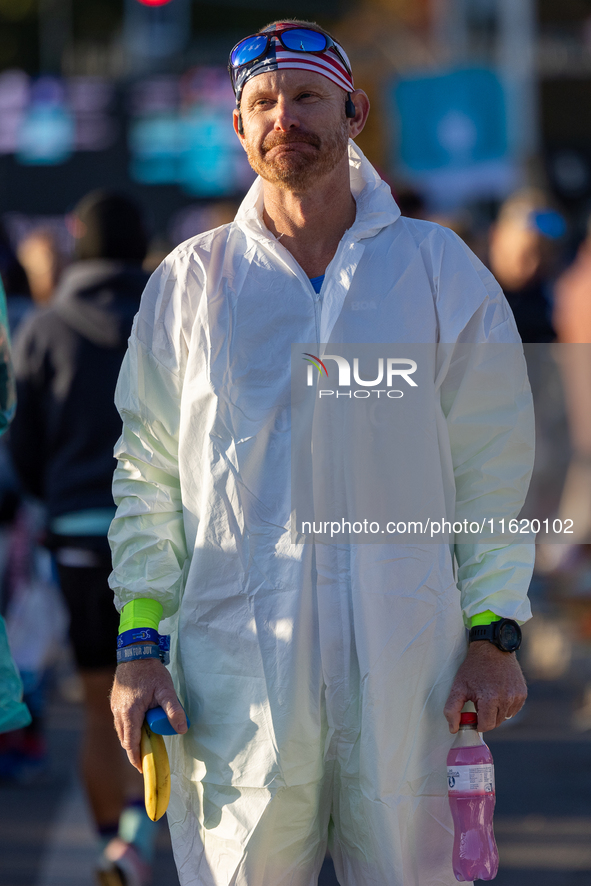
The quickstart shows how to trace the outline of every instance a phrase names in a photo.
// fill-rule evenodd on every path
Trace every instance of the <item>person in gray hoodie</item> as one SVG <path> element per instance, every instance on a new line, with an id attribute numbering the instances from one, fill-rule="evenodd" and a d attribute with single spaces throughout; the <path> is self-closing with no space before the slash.
<path id="1" fill-rule="evenodd" d="M 115 735 L 108 698 L 115 668 L 115 649 L 119 619 L 107 581 L 111 565 L 106 533 L 115 512 L 111 491 L 114 466 L 113 447 L 121 432 L 121 422 L 114 405 L 114 391 L 132 325 L 148 275 L 140 267 L 147 250 L 147 236 L 139 206 L 125 195 L 100 190 L 84 197 L 73 213 L 77 260 L 65 270 L 50 308 L 36 311 L 23 321 L 13 349 L 19 406 L 10 437 L 11 454 L 24 488 L 45 503 L 48 521 L 47 544 L 54 552 L 61 588 L 70 612 L 70 637 L 84 687 L 86 722 L 82 753 L 83 778 L 102 846 L 97 871 L 99 882 L 113 886 L 141 886 L 149 880 L 153 826 L 143 808 L 141 777 L 127 763 Z"/>

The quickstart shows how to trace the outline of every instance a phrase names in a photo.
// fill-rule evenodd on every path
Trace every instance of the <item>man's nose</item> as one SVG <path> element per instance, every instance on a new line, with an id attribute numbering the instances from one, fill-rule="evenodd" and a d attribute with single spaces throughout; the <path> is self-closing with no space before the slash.
<path id="1" fill-rule="evenodd" d="M 300 124 L 297 114 L 292 102 L 280 99 L 276 105 L 274 127 L 275 131 L 287 131 L 293 128 L 298 128 Z"/>

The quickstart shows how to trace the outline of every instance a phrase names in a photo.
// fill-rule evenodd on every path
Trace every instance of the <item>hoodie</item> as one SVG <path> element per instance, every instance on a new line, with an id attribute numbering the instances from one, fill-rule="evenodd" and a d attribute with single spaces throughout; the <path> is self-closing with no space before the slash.
<path id="1" fill-rule="evenodd" d="M 65 271 L 54 301 L 49 308 L 35 312 L 24 321 L 15 341 L 14 354 L 18 407 L 10 437 L 10 446 L 15 465 L 25 489 L 45 502 L 49 519 L 79 511 L 112 507 L 111 483 L 114 466 L 113 447 L 121 431 L 121 422 L 113 402 L 116 382 L 132 325 L 148 275 L 137 266 L 107 259 L 77 261 Z"/>

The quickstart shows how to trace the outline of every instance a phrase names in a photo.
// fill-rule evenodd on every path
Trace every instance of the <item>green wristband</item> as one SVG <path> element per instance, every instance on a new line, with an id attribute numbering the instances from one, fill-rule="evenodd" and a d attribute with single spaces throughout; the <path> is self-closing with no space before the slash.
<path id="1" fill-rule="evenodd" d="M 162 617 L 163 608 L 161 603 L 155 600 L 147 598 L 138 598 L 125 604 L 121 613 L 119 633 L 129 630 L 140 628 L 151 628 L 158 631 L 160 621 Z"/>
<path id="2" fill-rule="evenodd" d="M 488 625 L 495 621 L 499 621 L 502 617 L 489 610 L 477 614 L 471 617 L 470 622 L 470 628 L 477 626 Z"/>

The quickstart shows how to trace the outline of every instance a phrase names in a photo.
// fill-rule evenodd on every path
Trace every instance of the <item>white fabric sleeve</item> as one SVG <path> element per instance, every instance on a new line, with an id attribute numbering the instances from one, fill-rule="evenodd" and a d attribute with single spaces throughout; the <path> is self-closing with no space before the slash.
<path id="1" fill-rule="evenodd" d="M 451 449 L 456 490 L 455 521 L 493 519 L 494 532 L 499 534 L 499 520 L 517 518 L 525 500 L 533 467 L 535 435 L 533 404 L 521 342 L 511 312 L 499 286 L 490 273 L 462 243 L 470 261 L 464 263 L 464 273 L 455 277 L 454 286 L 466 286 L 481 294 L 482 301 L 459 335 L 453 348 L 441 390 L 441 403 L 446 419 Z M 471 616 L 487 610 L 522 623 L 532 616 L 527 594 L 535 558 L 535 543 L 495 543 L 456 544 L 457 579 L 465 623 L 469 625 Z"/>
<path id="2" fill-rule="evenodd" d="M 163 618 L 174 614 L 178 607 L 185 574 L 189 565 L 185 538 L 179 476 L 178 455 L 181 392 L 184 366 L 179 300 L 183 292 L 169 266 L 161 269 L 149 282 L 129 342 L 116 389 L 115 403 L 123 421 L 123 430 L 114 452 L 118 462 L 113 481 L 113 495 L 118 509 L 108 534 L 113 556 L 113 570 L 109 582 L 115 594 L 115 605 L 120 610 L 128 602 L 137 598 L 151 598 L 163 604 Z"/>
<path id="3" fill-rule="evenodd" d="M 116 404 L 123 421 L 123 433 L 115 448 L 115 456 L 118 460 L 113 482 L 113 495 L 118 508 L 109 532 L 113 558 L 113 571 L 109 581 L 119 610 L 128 602 L 138 597 L 155 599 L 163 604 L 163 617 L 171 616 L 178 607 L 185 563 L 188 559 L 185 539 L 178 467 L 178 448 L 180 380 L 160 364 L 138 339 L 132 335 L 117 385 Z"/>

